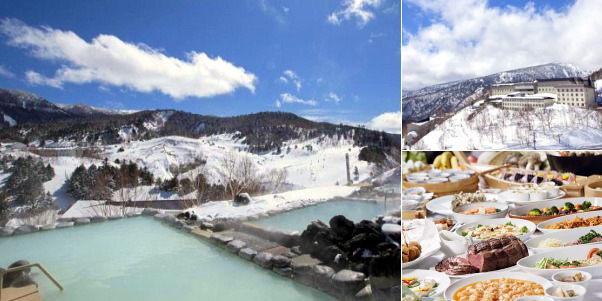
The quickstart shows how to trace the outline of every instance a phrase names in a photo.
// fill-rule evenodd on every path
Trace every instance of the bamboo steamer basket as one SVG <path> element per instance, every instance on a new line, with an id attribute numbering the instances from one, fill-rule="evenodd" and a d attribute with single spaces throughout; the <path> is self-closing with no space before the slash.
<path id="1" fill-rule="evenodd" d="M 583 195 L 584 181 L 587 177 L 580 176 L 576 176 L 576 182 L 571 184 L 565 184 L 559 188 L 567 193 L 566 197 L 582 197 Z M 495 188 L 500 189 L 503 191 L 507 190 L 511 187 L 515 187 L 523 185 L 519 183 L 496 178 L 489 173 L 483 175 L 489 188 Z M 510 168 L 510 170 L 522 170 L 517 168 Z"/>
<path id="2" fill-rule="evenodd" d="M 584 193 L 586 197 L 602 197 L 602 190 L 595 189 L 598 188 L 602 188 L 602 176 L 600 175 L 593 175 L 587 178 L 584 190 Z"/>
<path id="3" fill-rule="evenodd" d="M 422 187 L 438 196 L 444 196 L 449 195 L 456 194 L 460 192 L 475 192 L 478 188 L 479 181 L 478 174 L 476 173 L 469 178 L 462 180 L 454 182 L 448 182 L 432 184 L 424 183 L 411 183 L 406 181 L 406 175 L 403 175 L 402 180 L 402 187 L 405 189 L 413 187 Z"/>

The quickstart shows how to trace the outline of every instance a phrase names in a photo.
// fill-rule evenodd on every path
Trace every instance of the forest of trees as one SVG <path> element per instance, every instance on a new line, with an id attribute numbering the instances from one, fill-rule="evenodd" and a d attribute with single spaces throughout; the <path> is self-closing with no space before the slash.
<path id="1" fill-rule="evenodd" d="M 27 157 L 22 157 L 15 159 L 3 160 L 3 165 L 11 174 L 6 181 L 4 188 L 0 193 L 0 210 L 9 206 L 11 201 L 17 206 L 21 206 L 26 208 L 33 209 L 52 204 L 52 198 L 44 189 L 43 183 L 52 179 L 55 175 L 53 167 L 49 164 L 45 165 L 40 159 L 29 156 Z"/>

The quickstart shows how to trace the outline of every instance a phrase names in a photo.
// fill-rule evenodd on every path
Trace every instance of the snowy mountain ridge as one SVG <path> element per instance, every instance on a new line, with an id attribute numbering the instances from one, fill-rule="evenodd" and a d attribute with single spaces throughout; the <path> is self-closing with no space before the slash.
<path id="1" fill-rule="evenodd" d="M 458 81 L 425 87 L 420 89 L 409 91 L 402 91 L 402 117 L 404 121 L 416 121 L 424 119 L 437 113 L 453 113 L 458 111 L 469 105 L 471 101 L 484 97 L 486 92 L 486 88 L 494 84 L 532 81 L 536 79 L 579 77 L 588 76 L 592 71 L 584 70 L 571 64 L 555 63 L 548 64 L 517 69 L 493 74 L 482 77 Z"/>

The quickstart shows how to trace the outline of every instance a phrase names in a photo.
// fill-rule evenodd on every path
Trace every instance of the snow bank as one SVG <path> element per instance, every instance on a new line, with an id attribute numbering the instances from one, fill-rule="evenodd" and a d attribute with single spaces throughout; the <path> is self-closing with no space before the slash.
<path id="1" fill-rule="evenodd" d="M 248 217 L 285 211 L 329 200 L 335 197 L 345 197 L 350 195 L 359 189 L 358 187 L 340 186 L 322 187 L 312 188 L 254 197 L 252 202 L 248 205 L 244 206 L 233 206 L 231 201 L 227 201 L 209 202 L 194 208 L 189 208 L 195 211 L 199 219 L 209 221 L 216 219 L 226 219 Z"/>

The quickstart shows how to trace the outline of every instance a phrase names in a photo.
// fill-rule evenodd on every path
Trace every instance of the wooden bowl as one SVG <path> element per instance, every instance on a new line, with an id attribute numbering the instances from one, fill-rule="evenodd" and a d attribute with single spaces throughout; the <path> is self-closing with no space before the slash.
<path id="1" fill-rule="evenodd" d="M 585 186 L 585 196 L 588 197 L 602 197 L 602 190 L 598 190 L 595 188 L 602 188 L 602 180 L 598 181 L 595 181 L 591 182 L 586 185 Z"/>
<path id="2" fill-rule="evenodd" d="M 476 173 L 466 179 L 454 182 L 434 183 L 411 183 L 406 181 L 406 175 L 403 175 L 402 180 L 402 186 L 404 189 L 412 187 L 423 187 L 429 192 L 435 193 L 438 196 L 443 196 L 455 194 L 461 192 L 474 192 L 478 190 L 478 185 L 479 181 L 478 176 Z"/>

